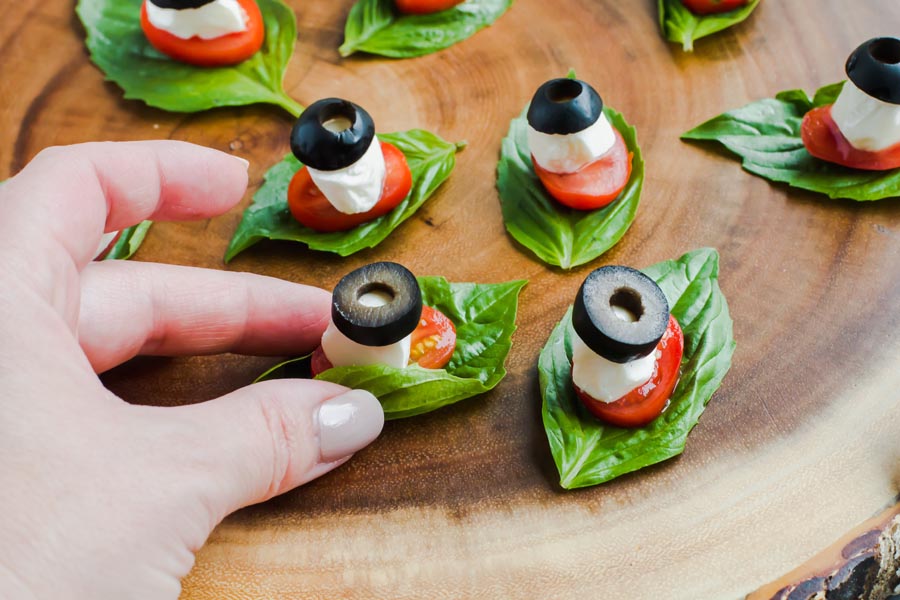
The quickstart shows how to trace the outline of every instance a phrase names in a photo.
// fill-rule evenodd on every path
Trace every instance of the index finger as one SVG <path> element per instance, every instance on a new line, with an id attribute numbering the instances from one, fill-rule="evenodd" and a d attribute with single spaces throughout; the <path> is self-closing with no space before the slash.
<path id="1" fill-rule="evenodd" d="M 179 141 L 145 141 L 141 142 L 102 142 L 50 148 L 43 151 L 16 176 L 0 189 L 0 239 L 5 239 L 24 252 L 52 258 L 61 248 L 81 268 L 91 260 L 103 232 L 121 229 L 148 219 L 161 220 L 186 220 L 210 217 L 225 212 L 241 199 L 247 185 L 247 161 L 216 150 Z"/>

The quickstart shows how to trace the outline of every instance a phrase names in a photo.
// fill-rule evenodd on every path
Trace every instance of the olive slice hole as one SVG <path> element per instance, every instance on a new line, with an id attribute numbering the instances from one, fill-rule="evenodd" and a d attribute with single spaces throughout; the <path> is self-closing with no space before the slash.
<path id="1" fill-rule="evenodd" d="M 357 291 L 356 298 L 359 303 L 367 307 L 374 308 L 384 306 L 393 302 L 395 298 L 394 291 L 389 287 L 379 283 L 370 283 L 360 287 Z"/>
<path id="2" fill-rule="evenodd" d="M 578 97 L 582 91 L 581 83 L 575 80 L 569 79 L 561 79 L 556 82 L 547 89 L 547 96 L 550 101 L 557 103 L 563 103 L 571 101 Z"/>
<path id="3" fill-rule="evenodd" d="M 340 133 L 348 130 L 352 128 L 356 117 L 352 104 L 348 102 L 339 103 L 328 106 L 323 110 L 319 116 L 319 122 L 324 129 L 333 133 Z"/>
<path id="4" fill-rule="evenodd" d="M 340 133 L 349 129 L 352 127 L 352 122 L 347 118 L 343 116 L 336 116 L 322 123 L 323 128 L 333 133 Z"/>
<path id="5" fill-rule="evenodd" d="M 613 313 L 619 320 L 626 322 L 638 322 L 644 313 L 644 309 L 642 299 L 638 292 L 630 288 L 619 288 L 610 296 L 609 303 Z"/>
<path id="6" fill-rule="evenodd" d="M 869 51 L 872 57 L 877 61 L 886 64 L 896 64 L 900 63 L 900 40 L 892 38 L 883 38 L 877 40 L 870 44 Z"/>

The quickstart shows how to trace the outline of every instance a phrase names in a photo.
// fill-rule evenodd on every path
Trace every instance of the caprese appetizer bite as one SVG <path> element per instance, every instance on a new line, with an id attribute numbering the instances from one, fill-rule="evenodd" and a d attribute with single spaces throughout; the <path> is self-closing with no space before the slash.
<path id="1" fill-rule="evenodd" d="M 716 141 L 741 158 L 744 169 L 763 178 L 836 198 L 866 201 L 900 197 L 900 37 L 883 37 L 869 40 L 854 50 L 844 66 L 850 80 L 824 86 L 811 97 L 804 90 L 789 90 L 714 117 L 682 135 L 685 140 Z"/>
<path id="2" fill-rule="evenodd" d="M 350 101 L 337 98 L 327 98 L 314 103 L 300 115 L 290 134 L 291 153 L 267 171 L 264 183 L 254 195 L 226 251 L 225 262 L 263 239 L 300 242 L 315 250 L 331 252 L 344 256 L 376 246 L 419 209 L 449 177 L 455 165 L 455 156 L 466 144 L 448 142 L 425 130 L 415 129 L 401 132 L 376 134 L 374 121 L 367 111 Z"/>
<path id="3" fill-rule="evenodd" d="M 418 15 L 430 14 L 447 10 L 464 2 L 464 0 L 393 0 L 398 11 L 405 14 Z"/>
<path id="4" fill-rule="evenodd" d="M 141 8 L 141 26 L 149 42 L 159 51 L 178 61 L 202 67 L 217 67 L 237 64 L 251 57 L 261 48 L 265 37 L 265 28 L 262 15 L 255 0 L 143 0 Z"/>
<path id="5" fill-rule="evenodd" d="M 666 407 L 678 380 L 684 344 L 682 331 L 675 317 L 670 314 L 668 302 L 660 287 L 651 279 L 639 271 L 624 266 L 607 266 L 595 270 L 589 274 L 579 290 L 573 307 L 572 322 L 575 333 L 572 348 L 572 380 L 577 396 L 586 408 L 599 419 L 621 427 L 637 427 L 645 425 L 660 415 Z"/>
<path id="6" fill-rule="evenodd" d="M 542 420 L 553 459 L 559 472 L 561 488 L 570 489 L 596 485 L 681 454 L 688 438 L 729 369 L 735 346 L 732 323 L 726 300 L 718 284 L 719 253 L 710 248 L 702 248 L 638 271 L 622 266 L 606 266 L 591 272 L 581 285 L 573 304 L 551 333 L 539 356 L 538 369 L 542 401 Z"/>
<path id="7" fill-rule="evenodd" d="M 593 87 L 570 72 L 569 77 L 550 80 L 540 85 L 522 114 L 513 120 L 503 141 L 497 172 L 497 183 L 505 226 L 511 236 L 545 262 L 568 269 L 594 260 L 618 242 L 628 229 L 636 216 L 644 177 L 644 165 L 635 131 L 618 112 L 607 106 Z"/>
<path id="8" fill-rule="evenodd" d="M 747 5 L 750 0 L 680 0 L 685 7 L 695 14 L 700 15 L 718 14 L 731 11 Z"/>
<path id="9" fill-rule="evenodd" d="M 480 30 L 489 26 L 507 11 L 513 0 L 358 0 L 351 9 L 346 21 L 344 40 L 339 49 L 340 54 L 345 57 L 359 51 L 395 58 L 407 58 L 425 55 L 447 48 L 470 37 Z"/>
<path id="10" fill-rule="evenodd" d="M 330 322 L 322 338 L 321 346 L 312 354 L 311 370 L 313 377 L 334 367 L 381 365 L 402 369 L 413 364 L 428 369 L 441 369 L 450 361 L 456 346 L 456 330 L 453 323 L 437 309 L 423 305 L 422 294 L 417 278 L 404 266 L 391 262 L 377 262 L 360 268 L 343 277 L 333 291 Z"/>
<path id="11" fill-rule="evenodd" d="M 858 47 L 848 58 L 845 67 L 848 79 L 834 103 L 814 108 L 804 116 L 801 131 L 804 147 L 816 158 L 855 169 L 882 171 L 900 168 L 900 38 L 883 37 L 869 40 Z"/>
<path id="12" fill-rule="evenodd" d="M 432 411 L 493 390 L 507 374 L 504 364 L 512 344 L 519 293 L 527 282 L 519 281 L 486 284 L 450 282 L 441 277 L 414 277 L 404 266 L 389 262 L 379 262 L 362 267 L 346 275 L 333 290 L 331 318 L 319 346 L 311 355 L 288 360 L 274 366 L 259 377 L 257 381 L 281 378 L 315 378 L 370 392 L 380 399 L 387 419 L 407 418 Z"/>
<path id="13" fill-rule="evenodd" d="M 618 197 L 628 182 L 631 174 L 633 154 L 629 151 L 620 132 L 613 127 L 605 115 L 603 101 L 594 88 L 585 82 L 570 78 L 561 78 L 548 81 L 539 87 L 531 101 L 527 114 L 528 128 L 527 137 L 535 172 L 550 195 L 560 203 L 579 210 L 592 210 L 606 206 Z"/>
<path id="14" fill-rule="evenodd" d="M 86 31 L 86 44 L 92 60 L 109 81 L 116 83 L 125 92 L 125 98 L 141 100 L 150 106 L 174 112 L 197 112 L 215 108 L 263 103 L 279 106 L 296 118 L 304 109 L 284 91 L 282 80 L 296 40 L 296 18 L 292 9 L 281 0 L 77 0 L 76 11 Z"/>
<path id="15" fill-rule="evenodd" d="M 412 175 L 404 155 L 395 145 L 377 139 L 373 118 L 361 107 L 349 101 L 337 98 L 327 98 L 314 103 L 303 112 L 293 127 L 290 142 L 292 153 L 304 165 L 293 177 L 288 188 L 287 199 L 290 212 L 300 224 L 319 232 L 331 232 L 348 230 L 390 212 L 409 194 L 412 184 Z"/>
<path id="16" fill-rule="evenodd" d="M 681 44 L 684 51 L 693 51 L 695 41 L 737 25 L 747 19 L 759 4 L 761 0 L 658 0 L 659 20 L 661 29 L 666 39 Z"/>

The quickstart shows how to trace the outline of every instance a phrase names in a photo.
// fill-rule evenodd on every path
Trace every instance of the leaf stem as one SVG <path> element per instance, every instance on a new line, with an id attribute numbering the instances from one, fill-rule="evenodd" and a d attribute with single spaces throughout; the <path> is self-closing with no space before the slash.
<path id="1" fill-rule="evenodd" d="M 295 118 L 300 116 L 304 110 L 304 107 L 298 103 L 285 93 L 283 91 L 274 98 L 272 103 L 284 109 Z"/>
<path id="2" fill-rule="evenodd" d="M 694 39 L 693 39 L 695 28 L 691 26 L 690 30 L 685 30 L 682 34 L 682 39 L 683 51 L 688 52 L 693 52 L 694 48 Z"/>

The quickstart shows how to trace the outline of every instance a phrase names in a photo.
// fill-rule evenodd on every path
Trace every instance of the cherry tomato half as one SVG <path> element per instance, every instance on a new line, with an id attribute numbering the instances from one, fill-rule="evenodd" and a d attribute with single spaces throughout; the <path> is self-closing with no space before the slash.
<path id="1" fill-rule="evenodd" d="M 438 310 L 426 305 L 423 309 L 419 323 L 411 337 L 410 364 L 415 363 L 424 368 L 433 369 L 440 369 L 448 364 L 456 347 L 456 330 L 451 320 Z M 320 345 L 312 354 L 310 368 L 313 377 L 333 367 Z"/>
<path id="2" fill-rule="evenodd" d="M 854 148 L 841 132 L 831 115 L 831 105 L 812 109 L 804 116 L 801 129 L 802 140 L 809 153 L 819 159 L 853 168 L 867 170 L 887 170 L 900 168 L 900 143 L 879 152 L 864 151 Z"/>
<path id="3" fill-rule="evenodd" d="M 332 368 L 333 366 L 324 353 L 322 346 L 321 345 L 316 348 L 311 357 L 310 368 L 312 378 L 323 372 Z"/>
<path id="4" fill-rule="evenodd" d="M 633 154 L 629 152 L 624 140 L 619 131 L 614 129 L 615 141 L 613 147 L 598 159 L 574 173 L 564 174 L 553 173 L 544 169 L 532 158 L 535 172 L 551 196 L 564 205 L 578 210 L 592 210 L 602 208 L 615 200 L 627 184 L 631 175 Z"/>
<path id="5" fill-rule="evenodd" d="M 684 342 L 681 328 L 674 316 L 670 316 L 667 328 L 656 349 L 661 355 L 656 362 L 651 379 L 645 384 L 635 389 L 616 401 L 609 403 L 598 401 L 574 385 L 577 396 L 588 410 L 595 416 L 611 424 L 622 427 L 640 427 L 650 422 L 661 414 L 673 392 L 679 377 Z"/>
<path id="6" fill-rule="evenodd" d="M 681 0 L 685 7 L 692 12 L 696 14 L 703 15 L 719 13 L 731 11 L 746 5 L 749 0 Z"/>
<path id="7" fill-rule="evenodd" d="M 331 232 L 348 230 L 388 213 L 407 197 L 411 188 L 412 182 L 411 172 L 404 155 L 399 149 L 387 142 L 380 142 L 385 161 L 386 175 L 381 197 L 377 204 L 368 212 L 353 214 L 346 214 L 339 211 L 333 206 L 314 183 L 306 167 L 301 168 L 293 177 L 288 188 L 288 206 L 295 219 L 303 225 L 320 232 Z"/>
<path id="8" fill-rule="evenodd" d="M 400 12 L 408 14 L 428 14 L 447 10 L 463 2 L 465 0 L 395 0 L 395 5 Z"/>
<path id="9" fill-rule="evenodd" d="M 438 310 L 424 305 L 419 324 L 412 334 L 410 357 L 410 363 L 415 362 L 421 367 L 431 369 L 441 369 L 449 362 L 456 347 L 456 332 L 455 327 L 451 320 Z"/>
<path id="10" fill-rule="evenodd" d="M 141 25 L 147 39 L 156 49 L 178 61 L 202 67 L 216 67 L 237 64 L 249 58 L 261 48 L 265 37 L 265 29 L 262 15 L 255 0 L 237 0 L 248 16 L 246 30 L 207 40 L 195 37 L 185 40 L 155 27 L 148 19 L 146 5 L 149 0 L 144 0 L 141 11 Z"/>

